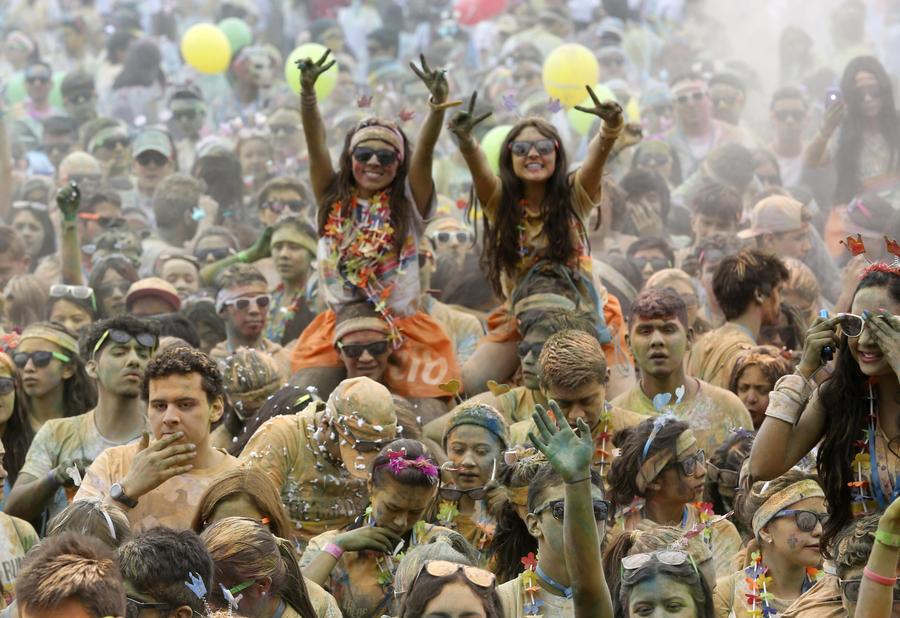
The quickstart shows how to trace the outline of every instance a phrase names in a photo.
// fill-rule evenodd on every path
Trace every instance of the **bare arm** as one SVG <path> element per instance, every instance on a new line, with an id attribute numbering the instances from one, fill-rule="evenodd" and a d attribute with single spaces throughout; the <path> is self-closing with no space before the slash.
<path id="1" fill-rule="evenodd" d="M 257 240 L 251 247 L 236 254 L 229 256 L 205 266 L 200 271 L 200 278 L 204 285 L 213 286 L 216 278 L 218 274 L 230 266 L 237 263 L 252 263 L 270 256 L 271 252 L 270 244 L 273 231 L 272 227 L 268 226 Z"/>
<path id="2" fill-rule="evenodd" d="M 838 103 L 827 110 L 822 126 L 819 131 L 804 152 L 803 158 L 804 166 L 808 168 L 818 168 L 826 166 L 829 162 L 827 148 L 830 140 L 834 132 L 840 125 L 846 113 L 846 105 L 843 103 Z"/>
<path id="3" fill-rule="evenodd" d="M 587 90 L 594 103 L 594 107 L 575 106 L 579 111 L 598 116 L 603 120 L 601 132 L 594 137 L 589 144 L 586 157 L 581 168 L 580 175 L 581 182 L 591 199 L 595 201 L 599 198 L 604 165 L 624 125 L 624 120 L 621 107 L 618 103 L 611 101 L 601 102 L 588 85 Z"/>
<path id="4" fill-rule="evenodd" d="M 42 478 L 36 478 L 26 473 L 20 474 L 6 501 L 4 512 L 11 516 L 18 517 L 27 521 L 33 521 L 38 520 L 42 512 L 52 498 L 58 488 L 62 486 L 53 469 Z"/>
<path id="5" fill-rule="evenodd" d="M 878 576 L 895 579 L 900 549 L 898 545 L 900 529 L 900 500 L 895 499 L 879 520 L 878 531 L 865 569 Z M 857 607 L 855 615 L 870 618 L 888 618 L 892 617 L 893 601 L 893 586 L 878 583 L 864 575 L 862 579 Z"/>
<path id="6" fill-rule="evenodd" d="M 490 166 L 484 153 L 472 135 L 472 131 L 476 125 L 490 116 L 492 112 L 487 112 L 479 116 L 475 116 L 475 106 L 477 99 L 477 92 L 473 92 L 467 111 L 461 110 L 455 113 L 448 126 L 457 143 L 469 170 L 471 175 L 476 196 L 482 204 L 487 204 L 492 196 L 498 181 Z"/>
<path id="7" fill-rule="evenodd" d="M 328 186 L 332 183 L 335 173 L 328 148 L 324 123 L 317 102 L 314 86 L 319 75 L 327 70 L 333 65 L 334 61 L 328 61 L 329 49 L 317 62 L 307 58 L 297 62 L 301 72 L 301 117 L 309 158 L 309 169 L 311 184 L 317 203 L 320 203 Z"/>
<path id="8" fill-rule="evenodd" d="M 81 254 L 80 243 L 77 228 L 77 211 L 80 205 L 80 192 L 74 182 L 63 188 L 57 193 L 57 204 L 62 215 L 60 247 L 61 273 L 63 283 L 71 285 L 84 285 L 81 263 Z"/>

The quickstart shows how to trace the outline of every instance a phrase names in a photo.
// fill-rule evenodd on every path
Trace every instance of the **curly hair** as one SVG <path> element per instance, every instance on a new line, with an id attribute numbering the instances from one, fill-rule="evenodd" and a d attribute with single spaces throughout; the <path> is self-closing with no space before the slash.
<path id="1" fill-rule="evenodd" d="M 539 358 L 540 382 L 543 389 L 557 387 L 569 390 L 574 390 L 594 381 L 604 384 L 608 381 L 606 359 L 605 355 L 596 335 L 580 330 L 564 330 L 555 333 L 548 338 L 544 345 Z"/>
<path id="2" fill-rule="evenodd" d="M 613 437 L 613 444 L 620 449 L 620 455 L 611 464 L 607 480 L 613 501 L 618 505 L 629 505 L 635 497 L 644 497 L 645 493 L 638 490 L 637 481 L 642 463 L 657 452 L 669 450 L 674 458 L 676 454 L 676 444 L 679 436 L 690 428 L 684 421 L 672 421 L 664 424 L 653 440 L 645 457 L 643 451 L 657 419 L 649 418 L 636 426 L 617 431 Z"/>
<path id="3" fill-rule="evenodd" d="M 203 352 L 184 346 L 176 346 L 161 351 L 149 362 L 144 374 L 142 386 L 142 398 L 149 401 L 149 387 L 152 380 L 159 379 L 174 375 L 188 375 L 197 372 L 201 377 L 201 385 L 210 403 L 219 398 L 224 397 L 224 380 L 216 362 Z"/>
<path id="4" fill-rule="evenodd" d="M 726 320 L 733 320 L 745 312 L 757 294 L 768 295 L 780 284 L 789 280 L 790 274 L 782 260 L 773 253 L 752 249 L 745 249 L 735 255 L 726 256 L 718 266 L 713 278 L 713 292 Z"/>
<path id="5" fill-rule="evenodd" d="M 644 319 L 657 319 L 675 317 L 687 330 L 691 326 L 688 322 L 687 308 L 683 299 L 672 287 L 654 287 L 642 291 L 632 302 L 630 309 L 629 323 L 633 328 L 636 323 L 635 316 Z"/>
<path id="6" fill-rule="evenodd" d="M 729 382 L 729 391 L 737 393 L 738 383 L 745 371 L 751 367 L 757 367 L 763 374 L 769 382 L 771 390 L 779 378 L 793 371 L 793 367 L 790 361 L 783 356 L 778 348 L 770 345 L 761 345 L 748 350 L 737 358 Z"/>

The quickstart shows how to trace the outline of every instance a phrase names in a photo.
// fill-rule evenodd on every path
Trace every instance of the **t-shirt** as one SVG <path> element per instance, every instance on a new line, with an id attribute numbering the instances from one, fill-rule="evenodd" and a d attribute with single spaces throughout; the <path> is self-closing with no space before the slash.
<path id="1" fill-rule="evenodd" d="M 497 587 L 497 592 L 500 599 L 504 618 L 525 618 L 524 605 L 531 602 L 531 595 L 526 593 L 522 573 L 519 576 Z M 544 602 L 540 607 L 540 615 L 548 617 L 561 618 L 575 618 L 574 600 L 551 594 L 540 587 L 534 594 L 534 599 Z"/>
<path id="2" fill-rule="evenodd" d="M 512 389 L 496 397 L 496 408 L 502 414 L 509 424 L 513 424 L 523 421 L 529 421 L 537 403 L 536 395 L 540 395 L 540 391 L 533 390 L 523 386 Z M 545 401 L 541 395 L 541 404 Z"/>
<path id="3" fill-rule="evenodd" d="M 719 578 L 713 592 L 715 612 L 716 617 L 739 618 L 756 618 L 751 612 L 753 607 L 747 600 L 747 596 L 751 591 L 745 572 L 741 570 L 723 578 Z M 781 616 L 791 603 L 800 599 L 786 600 L 771 595 L 766 604 L 777 611 L 777 616 Z M 758 602 L 755 609 L 761 609 Z"/>
<path id="4" fill-rule="evenodd" d="M 5 604 L 11 603 L 13 598 L 15 581 L 25 556 L 31 548 L 38 544 L 38 537 L 32 526 L 25 521 L 0 512 L 0 596 Z"/>
<path id="5" fill-rule="evenodd" d="M 697 392 L 692 396 L 685 395 L 681 403 L 671 405 L 672 412 L 680 419 L 688 423 L 696 436 L 698 445 L 709 457 L 727 439 L 731 431 L 740 428 L 752 429 L 753 425 L 751 416 L 735 393 L 715 387 L 700 380 Z M 613 400 L 614 405 L 649 416 L 655 416 L 659 414 L 638 383 L 628 391 Z"/>
<path id="6" fill-rule="evenodd" d="M 737 360 L 742 353 L 756 346 L 756 342 L 744 328 L 734 323 L 728 323 L 710 332 L 701 339 L 689 353 L 688 366 L 688 374 L 716 386 L 725 389 L 729 388 L 732 371 Z"/>
<path id="7" fill-rule="evenodd" d="M 303 543 L 322 533 L 349 525 L 368 506 L 368 493 L 364 480 L 353 478 L 342 464 L 333 460 L 315 440 L 323 412 L 318 411 L 320 403 L 313 403 L 299 413 L 272 418 L 262 425 L 248 442 L 241 454 L 242 465 L 260 470 L 269 476 L 280 491 L 284 505 L 295 526 L 294 539 Z"/>
<path id="8" fill-rule="evenodd" d="M 106 449 L 128 443 L 139 438 L 140 433 L 122 442 L 110 441 L 100 434 L 96 424 L 94 410 L 84 414 L 72 417 L 47 420 L 37 433 L 28 451 L 20 475 L 26 474 L 36 479 L 42 479 L 53 469 L 63 462 L 79 459 L 94 460 Z M 66 507 L 74 496 L 77 488 L 71 488 L 67 495 L 66 488 L 60 487 L 53 496 L 46 511 L 44 524 Z"/>
<path id="9" fill-rule="evenodd" d="M 335 598 L 322 587 L 316 583 L 304 577 L 304 582 L 306 586 L 309 599 L 317 618 L 342 618 L 342 614 Z M 286 605 L 282 618 L 300 618 L 300 615 L 291 607 Z"/>
<path id="10" fill-rule="evenodd" d="M 457 362 L 461 365 L 474 353 L 478 340 L 484 333 L 484 329 L 481 323 L 475 316 L 440 302 L 430 296 L 426 296 L 424 310 L 439 323 L 450 339 L 456 354 Z"/>
<path id="11" fill-rule="evenodd" d="M 199 469 L 193 469 L 186 473 L 172 477 L 138 499 L 138 504 L 132 509 L 124 508 L 133 532 L 137 533 L 156 526 L 164 526 L 176 529 L 190 529 L 203 495 L 208 487 L 218 476 L 236 468 L 239 460 L 219 450 L 220 459 L 213 467 Z M 134 458 L 140 448 L 139 441 L 127 445 L 112 447 L 102 452 L 88 469 L 83 482 L 76 495 L 75 500 L 90 498 L 106 498 L 112 485 L 124 481 Z"/>
<path id="12" fill-rule="evenodd" d="M 792 603 L 785 611 L 778 614 L 780 618 L 847 618 L 847 613 L 842 604 L 841 594 L 838 580 L 836 576 L 826 574 L 808 591 Z"/>
<path id="13" fill-rule="evenodd" d="M 389 558 L 378 552 L 368 551 L 352 552 L 347 550 L 336 563 L 325 586 L 336 599 L 345 618 L 366 618 L 383 615 L 389 609 L 394 600 L 392 587 L 379 585 L 376 578 L 379 569 L 388 569 L 393 574 L 399 562 L 399 558 Z M 332 543 L 342 530 L 330 530 L 311 539 L 301 558 L 301 567 L 306 567 L 311 561 L 328 543 Z M 451 530 L 441 527 L 420 522 L 417 526 L 421 533 L 411 532 L 410 537 L 409 548 L 430 543 L 432 539 L 450 534 Z"/>

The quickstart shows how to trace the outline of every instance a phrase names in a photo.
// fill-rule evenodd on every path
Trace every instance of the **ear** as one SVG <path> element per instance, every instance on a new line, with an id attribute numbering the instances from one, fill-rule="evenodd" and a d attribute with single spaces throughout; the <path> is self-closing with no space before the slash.
<path id="1" fill-rule="evenodd" d="M 68 379 L 75 375 L 75 369 L 72 362 L 68 362 L 63 365 L 62 375 L 63 379 Z"/>
<path id="2" fill-rule="evenodd" d="M 762 293 L 759 289 L 755 289 L 757 290 L 754 290 L 754 298 L 757 303 L 761 304 L 761 305 L 765 303 L 767 296 Z"/>
<path id="3" fill-rule="evenodd" d="M 626 333 L 624 337 L 625 341 L 625 342 L 629 352 L 630 352 L 633 358 L 634 355 L 633 350 L 631 346 L 630 333 Z"/>
<path id="4" fill-rule="evenodd" d="M 211 412 L 210 419 L 210 423 L 215 423 L 221 418 L 224 413 L 224 402 L 222 397 L 217 397 L 212 403 L 210 407 Z"/>
<path id="5" fill-rule="evenodd" d="M 529 512 L 525 517 L 525 524 L 528 531 L 531 536 L 538 540 L 543 538 L 542 526 L 539 517 Z"/>
<path id="6" fill-rule="evenodd" d="M 261 595 L 267 595 L 271 591 L 272 581 L 271 577 L 266 577 L 257 581 L 257 585 Z"/>
<path id="7" fill-rule="evenodd" d="M 177 608 L 172 615 L 176 618 L 192 618 L 194 614 L 193 610 L 188 606 L 184 605 Z"/>
<path id="8" fill-rule="evenodd" d="M 368 478 L 366 483 L 367 487 L 367 491 L 370 497 L 373 495 L 375 488 L 375 484 L 374 486 L 372 475 L 369 475 L 369 478 Z"/>
<path id="9" fill-rule="evenodd" d="M 85 361 L 85 369 L 88 376 L 94 379 L 98 379 L 97 368 L 97 361 L 93 359 Z"/>
<path id="10" fill-rule="evenodd" d="M 686 351 L 691 351 L 694 341 L 694 332 L 692 327 L 688 327 L 686 334 Z"/>

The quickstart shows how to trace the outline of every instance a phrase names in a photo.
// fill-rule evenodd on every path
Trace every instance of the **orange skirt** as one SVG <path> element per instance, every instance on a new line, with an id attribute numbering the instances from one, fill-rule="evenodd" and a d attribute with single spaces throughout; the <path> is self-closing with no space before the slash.
<path id="1" fill-rule="evenodd" d="M 454 379 L 461 380 L 461 375 L 452 343 L 438 322 L 425 313 L 418 312 L 412 316 L 394 319 L 403 337 L 403 343 L 393 354 L 384 378 L 385 384 L 392 393 L 405 397 L 424 398 L 445 398 L 449 394 L 438 387 Z M 306 368 L 343 367 L 342 361 L 333 343 L 336 320 L 334 310 L 327 310 L 316 317 L 302 333 L 292 352 L 291 359 L 293 373 Z"/>

